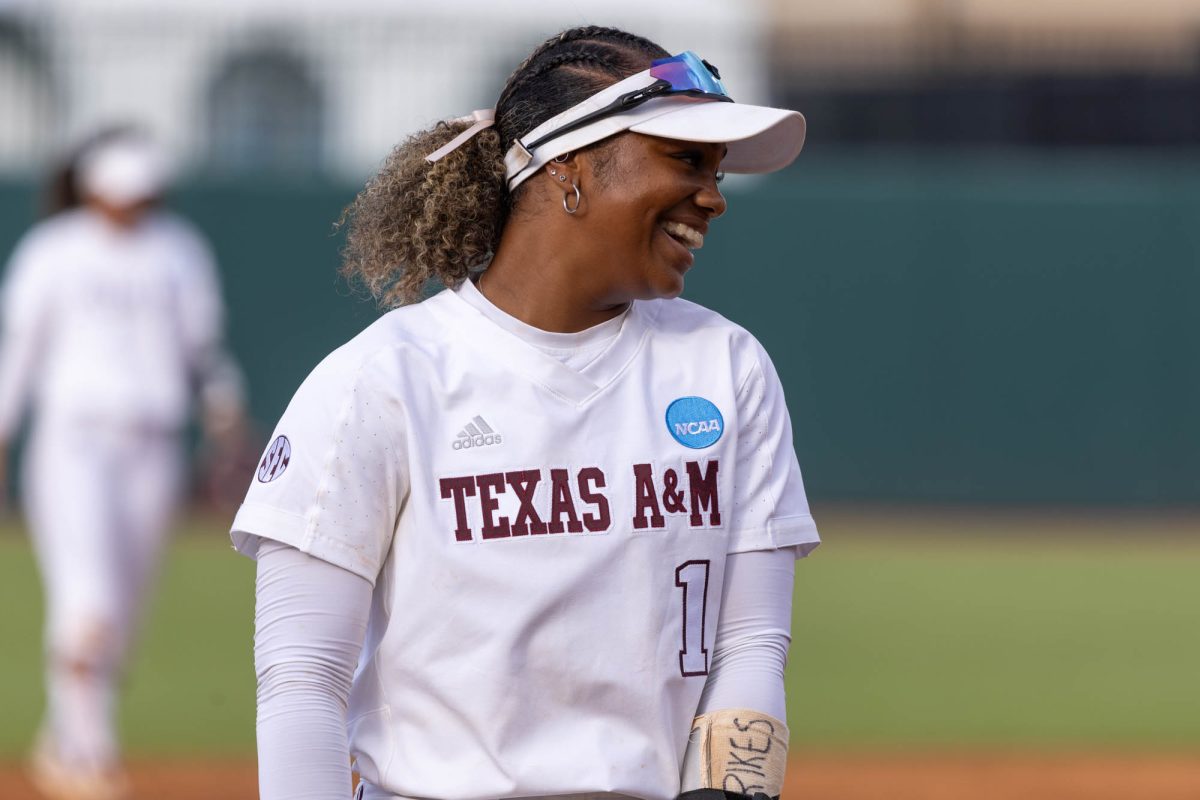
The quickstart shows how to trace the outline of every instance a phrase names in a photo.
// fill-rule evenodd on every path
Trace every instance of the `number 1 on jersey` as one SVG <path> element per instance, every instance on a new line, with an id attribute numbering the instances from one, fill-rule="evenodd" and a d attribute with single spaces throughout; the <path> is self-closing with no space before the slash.
<path id="1" fill-rule="evenodd" d="M 707 599 L 710 564 L 710 560 L 693 560 L 680 565 L 675 572 L 675 585 L 682 590 L 682 648 L 679 653 L 680 669 L 683 677 L 708 675 L 708 652 L 704 645 L 705 636 Z"/>

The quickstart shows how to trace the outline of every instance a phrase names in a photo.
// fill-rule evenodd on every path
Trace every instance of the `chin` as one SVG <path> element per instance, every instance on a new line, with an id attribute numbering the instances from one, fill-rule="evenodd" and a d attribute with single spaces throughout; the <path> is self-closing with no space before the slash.
<path id="1" fill-rule="evenodd" d="M 684 292 L 685 284 L 681 277 L 676 283 L 661 295 L 661 296 L 667 299 L 678 297 Z"/>
<path id="2" fill-rule="evenodd" d="M 671 273 L 664 275 L 650 287 L 651 298 L 666 299 L 671 299 L 680 296 L 683 292 L 685 284 L 684 278 L 681 272 L 673 270 Z"/>

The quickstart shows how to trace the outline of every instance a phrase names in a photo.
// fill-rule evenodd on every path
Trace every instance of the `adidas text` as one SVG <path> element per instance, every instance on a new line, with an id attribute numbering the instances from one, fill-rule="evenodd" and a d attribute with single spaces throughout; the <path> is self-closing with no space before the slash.
<path id="1" fill-rule="evenodd" d="M 452 447 L 455 450 L 460 450 L 502 443 L 502 435 L 498 434 L 478 435 L 471 437 L 465 437 L 457 439 L 453 442 Z"/>
<path id="2" fill-rule="evenodd" d="M 453 450 L 460 450 L 499 444 L 503 441 L 500 433 L 495 431 L 481 416 L 475 416 L 457 435 L 452 444 Z"/>

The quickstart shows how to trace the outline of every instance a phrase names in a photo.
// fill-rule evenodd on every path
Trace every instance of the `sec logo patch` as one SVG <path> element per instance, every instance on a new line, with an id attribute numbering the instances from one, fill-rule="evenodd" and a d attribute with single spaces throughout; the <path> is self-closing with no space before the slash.
<path id="1" fill-rule="evenodd" d="M 286 436 L 280 435 L 272 443 L 266 452 L 258 468 L 257 477 L 258 481 L 265 483 L 273 481 L 282 475 L 290 463 L 291 451 L 290 442 Z"/>
<path id="2" fill-rule="evenodd" d="M 676 441 L 689 448 L 700 449 L 709 447 L 717 442 L 722 436 L 724 425 L 723 418 L 718 408 L 707 399 L 695 396 L 677 398 L 666 409 L 666 424 L 669 432 Z"/>

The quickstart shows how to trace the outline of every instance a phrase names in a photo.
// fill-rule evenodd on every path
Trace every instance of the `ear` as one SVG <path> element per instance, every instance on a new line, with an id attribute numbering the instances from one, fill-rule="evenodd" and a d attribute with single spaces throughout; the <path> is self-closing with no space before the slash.
<path id="1" fill-rule="evenodd" d="M 568 189 L 572 184 L 579 185 L 582 163 L 576 152 L 570 152 L 553 159 L 544 166 L 543 170 L 550 178 L 553 185 Z"/>

